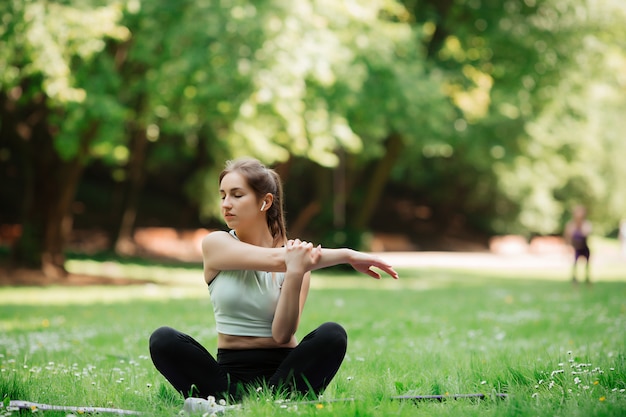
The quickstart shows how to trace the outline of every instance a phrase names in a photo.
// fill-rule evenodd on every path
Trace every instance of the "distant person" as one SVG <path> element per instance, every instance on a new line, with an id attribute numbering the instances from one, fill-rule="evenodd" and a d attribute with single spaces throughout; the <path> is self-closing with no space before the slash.
<path id="1" fill-rule="evenodd" d="M 572 281 L 575 285 L 578 282 L 577 277 L 577 268 L 579 260 L 584 259 L 585 265 L 585 274 L 586 282 L 590 284 L 590 268 L 589 264 L 590 256 L 590 249 L 588 245 L 588 238 L 591 233 L 592 229 L 591 223 L 586 219 L 586 209 L 582 206 L 578 206 L 574 209 L 572 219 L 566 224 L 564 236 L 566 241 L 574 249 L 574 256 L 572 272 Z"/>
<path id="2" fill-rule="evenodd" d="M 331 381 L 343 361 L 347 346 L 347 334 L 339 324 L 331 322 L 324 323 L 297 342 L 295 335 L 308 293 L 311 271 L 340 264 L 349 264 L 358 271 L 375 278 L 381 277 L 373 268 L 380 269 L 394 278 L 399 277 L 391 265 L 375 256 L 349 249 L 326 249 L 298 239 L 288 239 L 284 219 L 282 184 L 277 172 L 252 159 L 240 159 L 228 163 L 219 178 L 222 214 L 229 231 L 212 231 L 203 240 L 204 279 L 209 289 L 217 331 L 217 357 L 192 337 L 169 327 L 159 327 L 150 337 L 150 353 L 155 366 L 179 393 L 196 404 L 199 399 L 210 396 L 220 399 L 237 401 L 260 386 L 282 393 L 318 396 Z M 198 312 L 200 323 L 206 320 L 206 313 Z M 211 411 L 208 402 L 205 409 Z"/>

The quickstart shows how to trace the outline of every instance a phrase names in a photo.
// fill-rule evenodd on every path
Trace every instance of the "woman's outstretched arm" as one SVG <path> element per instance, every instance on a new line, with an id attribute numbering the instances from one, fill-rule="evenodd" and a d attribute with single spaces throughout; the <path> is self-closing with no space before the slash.
<path id="1" fill-rule="evenodd" d="M 226 232 L 217 231 L 209 234 L 202 240 L 202 249 L 205 271 L 205 277 L 209 282 L 220 270 L 259 270 L 273 272 L 282 272 L 286 271 L 285 258 L 285 248 L 266 248 L 245 243 L 235 239 Z M 345 248 L 335 249 L 321 248 L 321 257 L 317 263 L 310 266 L 310 271 L 341 264 L 349 264 L 356 270 L 375 278 L 380 278 L 380 274 L 371 268 L 378 268 L 394 278 L 399 276 L 391 265 L 376 256 Z"/>

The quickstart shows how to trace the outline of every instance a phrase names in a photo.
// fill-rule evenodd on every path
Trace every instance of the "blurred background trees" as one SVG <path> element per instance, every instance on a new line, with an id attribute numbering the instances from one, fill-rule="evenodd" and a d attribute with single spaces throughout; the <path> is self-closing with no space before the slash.
<path id="1" fill-rule="evenodd" d="M 586 204 L 598 233 L 612 233 L 626 213 L 626 163 L 621 161 L 626 152 L 622 126 L 626 108 L 626 5 L 620 0 L 354 0 L 338 2 L 329 0 L 195 1 L 8 0 L 0 4 L 0 224 L 19 224 L 21 230 L 10 251 L 15 264 L 43 269 L 48 275 L 64 275 L 64 249 L 72 228 L 105 230 L 112 250 L 130 253 L 136 226 L 220 227 L 216 176 L 227 159 L 246 155 L 256 157 L 280 171 L 286 183 L 288 220 L 291 232 L 330 245 L 357 245 L 368 230 L 403 233 L 416 242 L 451 234 L 473 238 L 508 233 L 559 234 L 573 204 Z"/>

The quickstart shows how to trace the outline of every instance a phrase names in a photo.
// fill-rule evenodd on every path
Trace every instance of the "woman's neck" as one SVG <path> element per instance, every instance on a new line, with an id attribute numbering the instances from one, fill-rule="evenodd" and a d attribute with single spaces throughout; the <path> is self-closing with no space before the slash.
<path id="1" fill-rule="evenodd" d="M 267 227 L 256 230 L 247 229 L 243 230 L 235 230 L 236 235 L 240 241 L 257 246 L 264 247 L 274 247 L 274 239 Z"/>

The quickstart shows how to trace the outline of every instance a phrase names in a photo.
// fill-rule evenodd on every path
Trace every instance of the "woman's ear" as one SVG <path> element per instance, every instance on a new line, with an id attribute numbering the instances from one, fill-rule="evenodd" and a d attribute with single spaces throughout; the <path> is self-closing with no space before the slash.
<path id="1" fill-rule="evenodd" d="M 273 200 L 274 196 L 270 193 L 268 193 L 264 196 L 263 201 L 261 208 L 261 211 L 263 211 L 270 208 L 273 202 Z"/>

